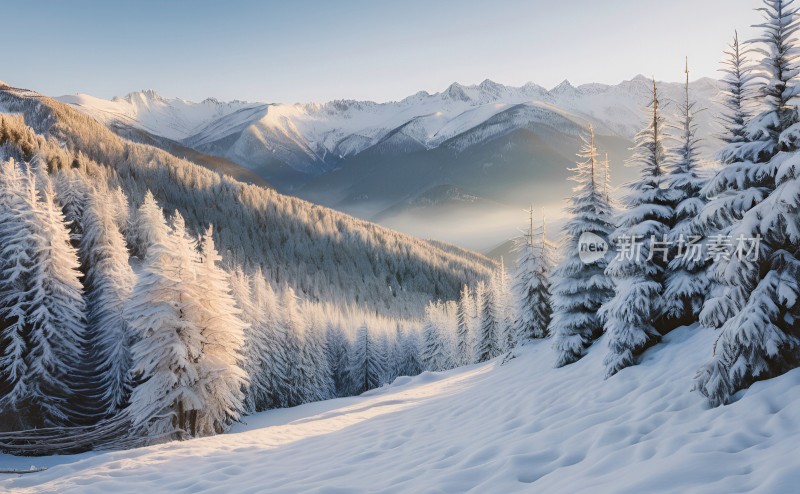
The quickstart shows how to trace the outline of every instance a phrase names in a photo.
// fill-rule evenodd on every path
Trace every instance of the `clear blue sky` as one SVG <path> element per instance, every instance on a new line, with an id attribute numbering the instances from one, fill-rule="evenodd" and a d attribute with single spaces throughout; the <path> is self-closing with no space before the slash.
<path id="1" fill-rule="evenodd" d="M 472 85 L 488 78 L 501 83 L 520 85 L 530 80 L 549 88 L 566 78 L 575 84 L 590 82 L 615 83 L 641 73 L 663 80 L 681 80 L 684 54 L 689 56 L 692 77 L 716 76 L 722 51 L 736 28 L 746 37 L 754 32 L 749 26 L 759 20 L 758 0 L 583 0 L 443 1 L 421 0 L 371 1 L 165 1 L 72 1 L 0 0 L 0 43 L 4 48 L 0 80 L 51 95 L 81 92 L 106 98 L 149 87 L 165 95 L 197 100 L 209 97 L 277 102 L 315 101 L 348 98 L 382 101 L 400 99 L 419 90 L 440 91 L 454 81 Z"/>

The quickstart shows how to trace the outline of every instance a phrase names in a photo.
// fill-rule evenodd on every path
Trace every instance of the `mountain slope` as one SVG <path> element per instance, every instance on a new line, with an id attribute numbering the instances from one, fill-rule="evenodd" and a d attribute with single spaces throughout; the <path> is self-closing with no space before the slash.
<path id="1" fill-rule="evenodd" d="M 323 104 L 195 103 L 165 99 L 150 92 L 133 94 L 111 102 L 81 96 L 61 98 L 113 128 L 164 128 L 173 116 L 187 114 L 164 131 L 181 138 L 176 142 L 205 155 L 218 156 L 242 166 L 283 192 L 418 236 L 427 236 L 477 249 L 486 249 L 515 235 L 520 210 L 533 202 L 548 209 L 551 218 L 572 187 L 565 181 L 579 146 L 578 134 L 593 124 L 600 147 L 609 153 L 615 186 L 634 178 L 636 171 L 621 165 L 630 156 L 631 138 L 644 122 L 643 108 L 649 101 L 652 82 L 641 75 L 616 85 L 588 84 L 575 87 L 566 81 L 549 90 L 533 84 L 513 88 L 487 80 L 471 87 L 455 83 L 437 94 L 420 92 L 397 102 L 335 101 Z M 449 202 L 430 208 L 431 215 L 409 215 L 407 204 L 422 201 L 427 190 L 441 186 L 454 186 L 468 191 L 481 201 L 498 205 L 485 212 L 462 202 Z M 691 83 L 692 95 L 706 111 L 698 113 L 699 132 L 710 150 L 714 143 L 718 81 L 701 79 Z M 681 83 L 658 83 L 667 112 L 677 112 L 675 101 L 684 95 Z"/>
<path id="2" fill-rule="evenodd" d="M 179 210 L 191 232 L 197 234 L 213 223 L 215 239 L 227 262 L 263 267 L 276 284 L 289 284 L 311 301 L 330 301 L 342 306 L 352 305 L 385 314 L 419 315 L 425 303 L 433 298 L 455 299 L 462 283 L 487 277 L 493 263 L 475 253 L 467 256 L 292 197 L 224 177 L 153 147 L 122 139 L 95 120 L 74 111 L 71 107 L 31 91 L 0 86 L 0 107 L 24 117 L 1 117 L 0 152 L 27 159 L 37 152 L 43 156 L 52 172 L 65 167 L 79 168 L 99 180 L 108 180 L 112 186 L 122 186 L 135 208 L 147 189 L 151 189 L 160 205 L 169 212 Z"/>
<path id="3" fill-rule="evenodd" d="M 752 386 L 730 405 L 709 410 L 701 395 L 689 391 L 697 363 L 703 360 L 716 335 L 714 331 L 690 327 L 676 330 L 643 355 L 642 362 L 605 381 L 602 377 L 603 340 L 595 344 L 584 359 L 568 367 L 553 369 L 550 341 L 538 341 L 523 348 L 519 356 L 502 366 L 498 360 L 442 373 L 426 373 L 356 397 L 328 401 L 257 414 L 225 435 L 126 451 L 31 459 L 1 456 L 2 465 L 24 469 L 33 465 L 50 467 L 44 472 L 0 479 L 0 487 L 18 492 L 85 492 L 89 481 L 98 492 L 178 491 L 226 492 L 235 480 L 237 490 L 268 490 L 272 492 L 677 492 L 793 492 L 799 479 L 796 447 L 800 434 L 796 419 L 800 414 L 800 370 Z"/>
<path id="4" fill-rule="evenodd" d="M 598 134 L 631 139 L 642 123 L 641 106 L 648 102 L 650 81 L 641 75 L 617 85 L 589 84 L 575 87 L 565 81 L 549 91 L 530 83 L 520 87 L 506 86 L 487 80 L 476 86 L 465 86 L 455 83 L 438 94 L 421 92 L 397 102 L 335 101 L 323 104 L 268 104 L 239 102 L 222 103 L 211 99 L 196 104 L 179 99 L 165 99 L 150 90 L 107 101 L 84 95 L 64 96 L 60 99 L 106 123 L 123 123 L 175 140 L 195 149 L 231 159 L 271 180 L 274 175 L 286 175 L 285 168 L 295 171 L 297 183 L 284 176 L 277 181 L 279 188 L 302 183 L 303 179 L 325 173 L 338 166 L 345 159 L 375 148 L 394 153 L 432 149 L 445 145 L 459 150 L 534 123 L 545 124 L 567 133 L 573 132 L 572 127 L 593 124 Z M 719 89 L 715 80 L 701 79 L 692 83 L 693 94 L 700 106 L 713 110 L 697 116 L 701 132 L 709 136 L 717 104 L 712 100 Z M 681 98 L 682 85 L 678 83 L 659 83 L 665 100 Z"/>

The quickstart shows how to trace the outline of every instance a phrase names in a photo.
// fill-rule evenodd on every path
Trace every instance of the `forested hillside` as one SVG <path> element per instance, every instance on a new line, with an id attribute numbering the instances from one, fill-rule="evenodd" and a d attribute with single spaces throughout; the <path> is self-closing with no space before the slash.
<path id="1" fill-rule="evenodd" d="M 108 130 L 105 126 L 59 102 L 30 91 L 3 86 L 0 90 L 0 104 L 7 113 L 19 113 L 25 121 L 12 115 L 3 116 L 2 144 L 6 155 L 28 160 L 37 152 L 44 156 L 52 172 L 64 168 L 79 169 L 95 177 L 122 187 L 134 207 L 141 203 L 146 190 L 151 190 L 159 204 L 168 211 L 178 210 L 185 219 L 188 230 L 195 236 L 214 224 L 214 237 L 225 260 L 249 267 L 261 266 L 274 283 L 287 283 L 310 300 L 357 304 L 383 314 L 417 315 L 431 298 L 455 299 L 462 283 L 485 278 L 493 263 L 479 256 L 467 255 L 405 235 L 269 190 L 224 177 L 153 147 L 124 140 Z"/>

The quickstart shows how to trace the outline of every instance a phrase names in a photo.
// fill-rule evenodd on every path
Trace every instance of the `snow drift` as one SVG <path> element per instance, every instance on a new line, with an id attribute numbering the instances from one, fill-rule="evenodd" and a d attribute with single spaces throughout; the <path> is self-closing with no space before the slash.
<path id="1" fill-rule="evenodd" d="M 576 364 L 553 370 L 553 353 L 547 339 L 524 346 L 518 357 L 501 366 L 499 360 L 441 373 L 425 373 L 353 398 L 345 398 L 256 414 L 225 435 L 126 451 L 43 458 L 0 457 L 0 468 L 50 467 L 45 472 L 0 477 L 0 488 L 23 492 L 155 492 L 185 490 L 197 492 L 228 492 L 234 483 L 240 492 L 615 492 L 791 492 L 800 480 L 796 450 L 800 434 L 799 369 L 750 387 L 727 406 L 710 409 L 700 393 L 689 393 L 697 363 L 704 359 L 717 334 L 713 331 L 686 326 L 667 335 L 661 344 L 647 351 L 639 364 L 603 381 L 604 336 Z"/>

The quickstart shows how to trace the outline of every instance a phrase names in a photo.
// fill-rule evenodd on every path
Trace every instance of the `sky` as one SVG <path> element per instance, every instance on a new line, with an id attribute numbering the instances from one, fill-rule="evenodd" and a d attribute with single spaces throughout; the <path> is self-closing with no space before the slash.
<path id="1" fill-rule="evenodd" d="M 304 0 L 281 2 L 236 0 L 220 1 L 12 1 L 0 0 L 0 42 L 5 48 L 0 80 L 53 96 L 80 92 L 106 98 L 152 88 L 163 95 L 198 101 L 208 97 L 286 103 L 340 99 L 399 100 L 420 90 L 439 92 L 453 82 L 476 84 L 487 78 L 503 84 L 518 85 L 531 81 L 550 89 L 566 78 L 575 85 L 591 82 L 615 84 L 641 73 L 665 81 L 682 80 L 684 57 L 688 55 L 692 78 L 717 77 L 722 53 L 737 28 L 742 38 L 751 36 L 760 17 L 754 10 L 760 0 L 483 0 L 320 1 Z"/>

